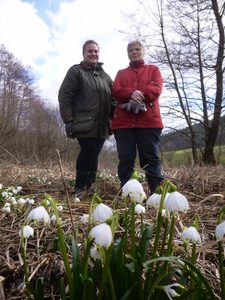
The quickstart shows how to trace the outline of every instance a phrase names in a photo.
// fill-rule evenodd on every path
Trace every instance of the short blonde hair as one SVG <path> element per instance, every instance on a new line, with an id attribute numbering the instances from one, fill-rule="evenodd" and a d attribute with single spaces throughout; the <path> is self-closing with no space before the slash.
<path id="1" fill-rule="evenodd" d="M 127 47 L 127 51 L 128 53 L 131 46 L 132 48 L 132 46 L 137 44 L 142 48 L 140 49 L 144 51 L 144 47 L 142 43 L 137 39 L 138 40 L 130 41 L 132 42 L 128 43 Z"/>

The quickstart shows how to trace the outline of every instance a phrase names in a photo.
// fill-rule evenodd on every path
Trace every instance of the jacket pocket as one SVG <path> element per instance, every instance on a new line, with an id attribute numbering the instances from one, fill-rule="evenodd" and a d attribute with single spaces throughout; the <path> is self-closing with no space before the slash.
<path id="1" fill-rule="evenodd" d="M 94 121 L 94 120 L 93 116 L 89 115 L 76 115 L 73 122 L 73 132 L 76 133 L 85 133 L 90 131 L 93 125 Z"/>

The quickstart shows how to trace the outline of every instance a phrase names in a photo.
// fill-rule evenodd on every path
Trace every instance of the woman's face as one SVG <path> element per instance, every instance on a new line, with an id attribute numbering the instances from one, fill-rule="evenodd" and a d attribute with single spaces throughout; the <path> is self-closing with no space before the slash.
<path id="1" fill-rule="evenodd" d="M 88 44 L 87 46 L 86 44 L 85 50 L 83 54 L 84 60 L 89 63 L 95 65 L 98 63 L 99 57 L 99 50 L 97 45 L 95 44 Z"/>
<path id="2" fill-rule="evenodd" d="M 132 46 L 131 46 L 128 51 L 128 56 L 131 62 L 132 61 L 138 61 L 143 59 L 144 57 L 144 53 L 145 55 L 144 50 L 139 46 L 141 45 L 136 44 Z"/>

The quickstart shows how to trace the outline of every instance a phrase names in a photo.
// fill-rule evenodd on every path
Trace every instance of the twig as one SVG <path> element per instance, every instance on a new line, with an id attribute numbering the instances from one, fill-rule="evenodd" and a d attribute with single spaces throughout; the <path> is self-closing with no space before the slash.
<path id="1" fill-rule="evenodd" d="M 69 208 L 71 221 L 74 234 L 75 239 L 77 239 L 76 235 L 76 231 L 73 219 L 72 209 L 71 208 L 71 204 L 69 199 L 68 192 L 67 190 L 65 181 L 64 176 L 62 165 L 61 161 L 60 154 L 59 150 L 56 150 L 57 152 L 59 163 L 61 173 L 63 182 L 64 188 L 66 195 L 68 206 Z"/>
<path id="2" fill-rule="evenodd" d="M 48 258 L 47 256 L 35 269 L 34 271 L 28 279 L 28 282 L 30 282 L 30 281 L 34 276 L 38 270 L 44 263 Z M 26 287 L 26 285 L 24 285 L 20 292 L 21 294 L 23 292 Z"/>
<path id="3" fill-rule="evenodd" d="M 6 149 L 4 147 L 0 146 L 3 150 L 4 150 L 10 155 L 17 161 L 18 164 L 20 162 Z"/>

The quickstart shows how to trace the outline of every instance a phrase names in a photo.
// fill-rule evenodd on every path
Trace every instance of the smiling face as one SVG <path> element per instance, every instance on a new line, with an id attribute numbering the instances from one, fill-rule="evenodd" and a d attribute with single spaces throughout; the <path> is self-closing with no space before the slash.
<path id="1" fill-rule="evenodd" d="M 128 52 L 128 56 L 131 62 L 132 61 L 139 61 L 143 59 L 144 58 L 144 54 L 145 54 L 143 49 L 142 48 L 139 44 L 135 44 L 131 46 L 130 45 Z"/>
<path id="2" fill-rule="evenodd" d="M 89 63 L 95 65 L 97 65 L 99 58 L 99 49 L 97 45 L 95 44 L 87 44 L 85 47 L 85 49 L 83 53 L 84 60 Z"/>

